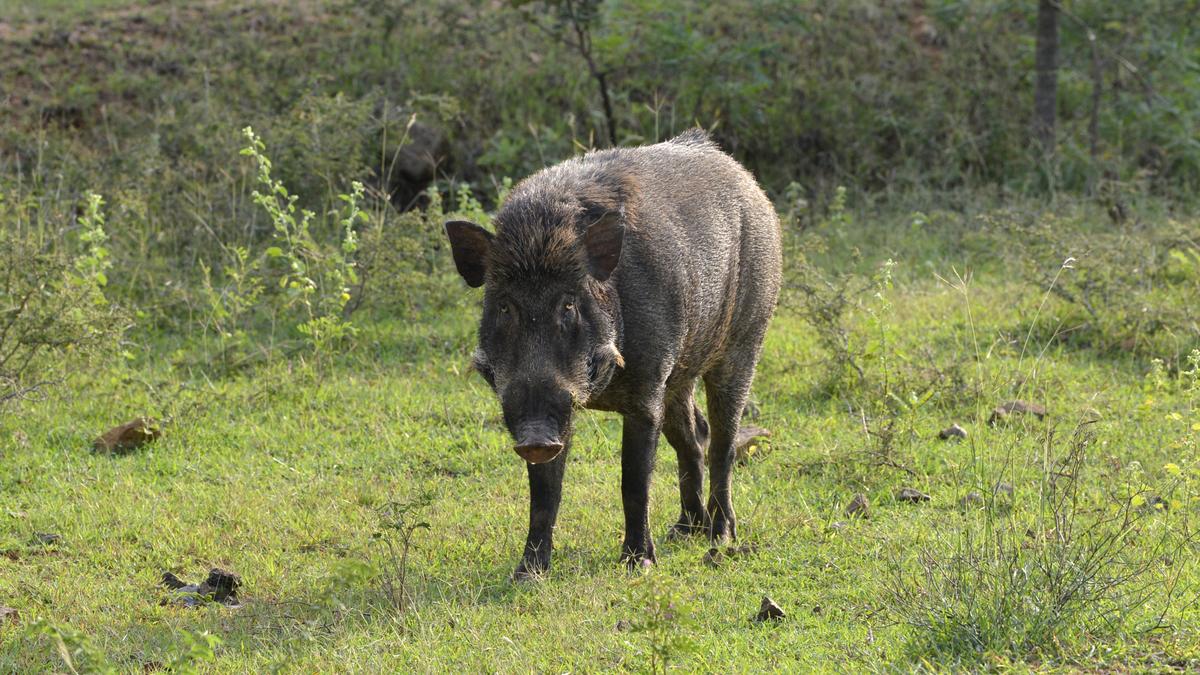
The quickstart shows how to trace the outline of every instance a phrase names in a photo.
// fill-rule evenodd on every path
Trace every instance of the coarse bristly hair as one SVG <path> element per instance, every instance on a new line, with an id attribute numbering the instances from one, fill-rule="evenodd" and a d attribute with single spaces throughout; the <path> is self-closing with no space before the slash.
<path id="1" fill-rule="evenodd" d="M 587 275 L 586 253 L 583 236 L 588 226 L 609 214 L 618 214 L 627 229 L 636 228 L 638 217 L 639 187 L 624 150 L 617 149 L 590 153 L 538 173 L 525 180 L 516 187 L 495 218 L 496 238 L 489 254 L 487 269 L 494 280 L 545 278 L 584 279 Z"/>

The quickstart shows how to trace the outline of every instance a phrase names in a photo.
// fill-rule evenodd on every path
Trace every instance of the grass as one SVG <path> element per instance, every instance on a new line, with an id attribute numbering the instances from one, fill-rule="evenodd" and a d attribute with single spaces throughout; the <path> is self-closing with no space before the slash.
<path id="1" fill-rule="evenodd" d="M 763 176 L 789 221 L 817 233 L 827 246 L 788 257 L 789 270 L 825 270 L 813 283 L 851 278 L 848 343 L 866 379 L 830 382 L 827 352 L 793 291 L 773 323 L 753 393 L 760 424 L 774 434 L 734 476 L 740 533 L 758 552 L 708 567 L 704 540 L 659 544 L 659 565 L 647 575 L 629 576 L 620 564 L 619 417 L 582 413 L 567 477 L 553 570 L 540 584 L 511 584 L 527 523 L 527 483 L 486 385 L 468 370 L 478 296 L 453 278 L 437 224 L 367 197 L 376 231 L 361 242 L 376 263 L 351 346 L 272 351 L 234 375 L 212 366 L 212 316 L 197 270 L 239 244 L 263 253 L 271 229 L 251 199 L 252 164 L 237 155 L 247 124 L 261 132 L 282 181 L 316 212 L 324 238 L 351 177 L 363 178 L 412 112 L 456 130 L 484 169 L 438 186 L 487 198 L 502 178 L 569 154 L 590 127 L 591 84 L 554 44 L 530 42 L 527 24 L 462 7 L 380 2 L 379 7 L 422 9 L 394 26 L 359 3 L 247 1 L 150 3 L 127 0 L 0 1 L 0 55 L 17 65 L 0 73 L 16 114 L 0 128 L 0 193 L 26 222 L 0 224 L 79 261 L 77 199 L 90 187 L 106 198 L 107 294 L 134 322 L 114 360 L 95 359 L 40 396 L 0 410 L 0 606 L 19 610 L 17 622 L 0 619 L 0 672 L 171 670 L 213 672 L 653 671 L 1184 670 L 1200 667 L 1195 519 L 1200 475 L 1200 399 L 1181 372 L 1198 333 L 1188 297 L 1200 282 L 1194 235 L 1196 216 L 1184 205 L 1118 185 L 1129 223 L 1117 227 L 1100 205 L 1059 193 L 1049 207 L 994 184 L 941 192 L 926 186 L 959 185 L 952 161 L 942 176 L 917 174 L 916 187 L 834 191 L 841 174 Z M 215 565 L 242 575 L 242 608 L 163 605 L 162 571 L 199 581 Z M 1046 265 L 1049 279 L 1067 254 L 1081 258 L 1071 291 L 1098 289 L 1113 300 L 1094 317 L 1050 293 L 1022 265 Z M 145 414 L 164 420 L 163 439 L 124 456 L 95 453 L 90 441 L 104 430 Z M 674 452 L 662 441 L 652 491 L 653 530 L 661 536 L 678 515 Z M 262 346 L 264 324 L 304 345 L 269 296 L 244 311 L 248 348 Z M 1018 397 L 1047 405 L 1050 417 L 987 426 L 992 407 Z M 1050 484 L 1070 474 L 1074 535 L 1059 527 Z M 1047 604 L 1043 578 L 1081 582 L 1080 603 Z M 723 111 L 710 119 L 735 138 L 759 115 Z M 779 624 L 752 624 L 764 594 L 789 614 Z M 641 115 L 637 86 L 631 68 L 619 114 Z M 822 61 L 824 67 L 865 73 L 852 49 Z M 857 492 L 870 497 L 871 517 L 852 519 L 843 510 Z M 898 261 L 892 287 L 876 282 L 880 262 Z M 901 486 L 933 496 L 919 505 L 894 499 Z M 963 443 L 936 439 L 953 422 L 970 431 Z M 1090 563 L 1097 541 L 1116 541 L 1118 553 Z M 1082 419 L 1093 435 L 1084 448 L 1070 443 Z M 981 508 L 958 507 L 971 490 L 987 495 Z M 999 481 L 1013 485 L 1012 499 L 989 500 Z M 1191 254 L 1164 266 L 1146 251 Z M 466 33 L 486 60 L 456 46 Z M 962 55 L 976 43 L 949 32 Z M 974 273 L 966 288 L 957 287 L 956 270 Z M 1129 526 L 1112 530 L 1112 518 L 1129 513 Z M 828 84 L 840 111 L 845 87 Z M 854 139 L 852 119 L 834 127 Z"/>
<path id="2" fill-rule="evenodd" d="M 25 19 L 55 15 L 61 16 L 65 13 L 77 13 L 110 8 L 119 8 L 136 4 L 136 0 L 0 0 L 0 17 Z"/>
<path id="3" fill-rule="evenodd" d="M 0 422 L 5 471 L 0 478 L 0 601 L 21 611 L 24 624 L 37 617 L 85 636 L 89 649 L 122 670 L 171 661 L 204 631 L 221 639 L 213 658 L 197 664 L 215 672 L 284 671 L 598 670 L 648 668 L 656 633 L 619 631 L 618 624 L 647 616 L 646 585 L 694 609 L 691 621 L 671 617 L 659 632 L 688 636 L 670 662 L 685 670 L 856 669 L 940 661 L 937 653 L 913 653 L 913 635 L 886 600 L 890 570 L 914 567 L 919 548 L 946 542 L 985 516 L 956 509 L 978 463 L 1015 484 L 1013 519 L 1037 513 L 1041 423 L 1026 421 L 993 429 L 981 424 L 987 406 L 1012 397 L 1012 383 L 1037 369 L 1023 396 L 1045 402 L 1064 432 L 1086 407 L 1101 411 L 1097 445 L 1081 483 L 1088 509 L 1099 508 L 1136 461 L 1154 490 L 1165 490 L 1168 462 L 1195 471 L 1195 452 L 1172 447 L 1188 437 L 1195 412 L 1181 394 L 1147 394 L 1140 365 L 1052 347 L 1038 358 L 999 336 L 1040 301 L 997 280 L 977 282 L 972 301 L 974 329 L 987 356 L 975 363 L 961 294 L 934 282 L 905 282 L 892 294 L 898 354 L 919 343 L 934 345 L 939 356 L 968 360 L 984 386 L 978 407 L 939 395 L 907 417 L 891 456 L 910 471 L 872 465 L 860 421 L 846 414 L 845 402 L 820 394 L 821 370 L 812 331 L 784 312 L 773 325 L 755 389 L 763 424 L 775 432 L 771 447 L 735 475 L 742 538 L 760 545 L 759 554 L 711 569 L 702 564 L 704 541 L 663 545 L 658 566 L 647 578 L 630 577 L 616 561 L 621 534 L 617 417 L 586 413 L 568 471 L 553 572 L 540 584 L 512 585 L 507 578 L 520 552 L 527 510 L 524 469 L 511 451 L 486 386 L 464 368 L 474 332 L 471 313 L 460 307 L 414 321 L 378 320 L 367 324 L 358 349 L 333 360 L 285 362 L 174 400 L 156 398 L 151 386 L 181 379 L 164 364 L 164 346 L 145 346 L 138 359 L 112 375 L 76 378 L 71 387 Z M 1185 663 L 1199 656 L 1194 607 L 1184 606 L 1168 628 L 1149 633 L 1062 634 L 1061 651 L 1036 656 L 1044 667 Z M 391 610 L 381 584 L 387 552 L 371 537 L 380 530 L 379 506 L 429 497 L 408 563 L 412 604 L 403 614 Z M 156 582 L 164 569 L 198 578 L 215 565 L 243 574 L 245 607 L 192 610 L 160 605 Z M 140 413 L 179 413 L 162 440 L 128 456 L 95 455 L 87 446 L 97 432 Z M 52 639 L 9 625 L 0 629 L 0 670 L 30 672 L 65 667 Z M 662 534 L 678 514 L 673 452 L 663 442 L 653 492 L 653 529 Z M 750 623 L 764 593 L 779 602 L 790 616 L 777 626 Z M 1146 523 L 1145 536 L 1191 519 L 1195 504 L 1180 490 L 1187 504 Z M 874 505 L 871 519 L 850 521 L 841 512 L 854 492 L 867 492 Z M 923 506 L 895 502 L 890 495 L 905 484 L 934 496 Z M 956 420 L 970 430 L 968 443 L 936 441 L 936 431 Z M 1179 555 L 1182 587 L 1200 581 L 1193 555 Z M 62 534 L 62 543 L 49 547 L 31 543 L 36 531 Z M 996 666 L 1013 657 L 1001 652 L 983 656 Z M 1160 422 L 1173 411 L 1186 417 L 1175 425 Z"/>

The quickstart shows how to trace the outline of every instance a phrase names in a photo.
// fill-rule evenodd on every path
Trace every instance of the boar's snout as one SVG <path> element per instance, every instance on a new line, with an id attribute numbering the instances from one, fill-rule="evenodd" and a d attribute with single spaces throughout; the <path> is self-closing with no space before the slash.
<path id="1" fill-rule="evenodd" d="M 517 380 L 507 381 L 500 392 L 501 405 L 506 426 L 515 442 L 514 450 L 531 465 L 551 461 L 563 451 L 569 438 L 573 403 L 573 396 L 561 379 L 550 373 L 544 373 L 525 375 Z"/>
<path id="2" fill-rule="evenodd" d="M 562 452 L 564 445 L 560 439 L 556 429 L 546 423 L 527 423 L 520 426 L 515 435 L 516 439 L 515 452 L 530 464 L 538 464 L 551 461 Z"/>
<path id="3" fill-rule="evenodd" d="M 569 432 L 571 412 L 571 395 L 551 378 L 531 378 L 506 388 L 502 400 L 506 423 L 515 442 L 514 451 L 530 464 L 538 464 L 551 461 L 564 450 L 566 436 Z"/>

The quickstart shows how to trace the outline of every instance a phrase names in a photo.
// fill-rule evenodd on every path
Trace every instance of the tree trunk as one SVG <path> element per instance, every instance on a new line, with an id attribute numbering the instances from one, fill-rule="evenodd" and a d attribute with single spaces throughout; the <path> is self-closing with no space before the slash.
<path id="1" fill-rule="evenodd" d="M 1103 70 L 1095 34 L 1090 28 L 1087 35 L 1091 49 L 1091 105 L 1088 124 L 1089 154 L 1091 165 L 1091 171 L 1088 182 L 1088 194 L 1092 195 L 1096 194 L 1099 169 L 1099 121 L 1103 84 Z"/>
<path id="2" fill-rule="evenodd" d="M 1039 0 L 1036 31 L 1036 47 L 1035 62 L 1036 76 L 1034 98 L 1034 111 L 1033 132 L 1042 152 L 1047 156 L 1053 155 L 1055 147 L 1057 80 L 1059 41 L 1059 6 L 1057 0 Z"/>

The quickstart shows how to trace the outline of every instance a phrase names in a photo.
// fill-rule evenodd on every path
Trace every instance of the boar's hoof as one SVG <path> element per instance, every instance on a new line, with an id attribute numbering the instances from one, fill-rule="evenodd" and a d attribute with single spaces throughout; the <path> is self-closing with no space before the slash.
<path id="1" fill-rule="evenodd" d="M 668 530 L 666 536 L 667 541 L 677 541 L 696 536 L 708 534 L 711 528 L 711 523 L 704 521 L 699 522 L 682 516 L 679 521 L 671 526 Z"/>
<path id="2" fill-rule="evenodd" d="M 627 548 L 623 553 L 621 558 L 628 571 L 632 573 L 649 571 L 656 563 L 656 557 L 652 547 L 651 550 L 640 552 L 629 551 Z"/>
<path id="3" fill-rule="evenodd" d="M 723 545 L 728 542 L 737 540 L 736 525 L 731 521 L 716 515 L 713 519 L 712 525 L 709 531 L 710 537 L 710 542 L 715 546 Z"/>
<path id="4" fill-rule="evenodd" d="M 549 441 L 527 445 L 519 445 L 514 448 L 517 454 L 530 464 L 539 464 L 551 461 L 561 453 L 564 447 L 561 442 Z"/>
<path id="5" fill-rule="evenodd" d="M 623 559 L 628 572 L 632 574 L 651 571 L 656 563 L 653 559 L 637 556 L 630 556 Z"/>
<path id="6" fill-rule="evenodd" d="M 534 582 L 539 581 L 545 576 L 549 569 L 549 565 L 548 561 L 542 561 L 527 558 L 522 560 L 512 574 L 511 579 L 514 582 Z"/>

